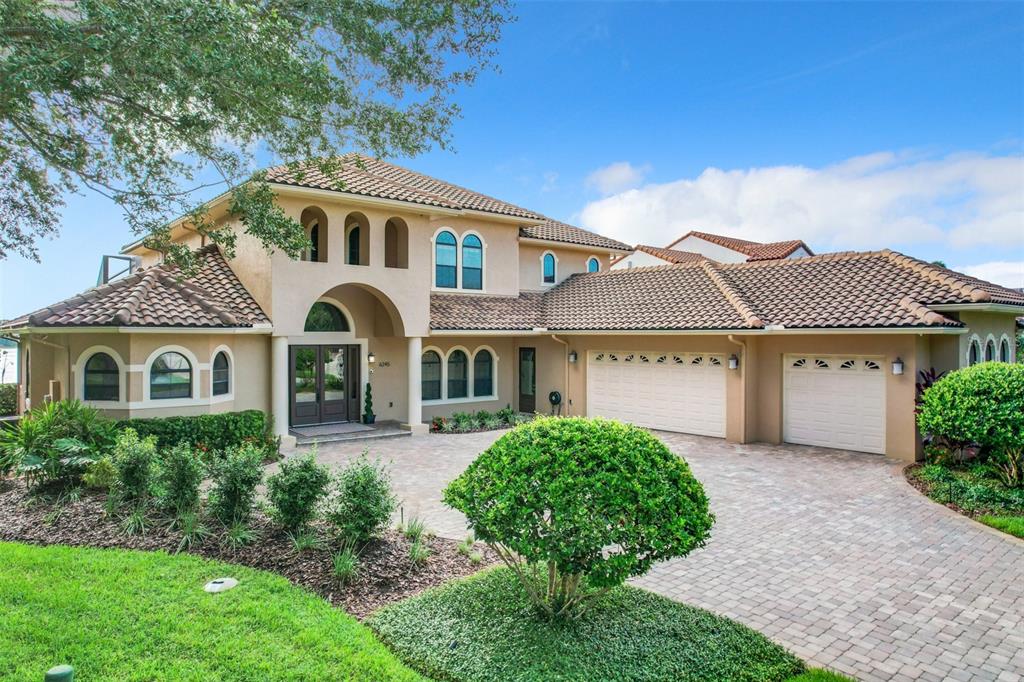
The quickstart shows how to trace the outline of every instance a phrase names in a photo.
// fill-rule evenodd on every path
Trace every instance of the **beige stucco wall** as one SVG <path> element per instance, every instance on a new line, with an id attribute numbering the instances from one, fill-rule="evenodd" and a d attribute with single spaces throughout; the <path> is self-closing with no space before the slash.
<path id="1" fill-rule="evenodd" d="M 996 357 L 998 361 L 998 351 L 1000 340 L 1004 337 L 1010 341 L 1011 362 L 1015 357 L 1015 316 L 1003 313 L 975 312 L 962 311 L 959 316 L 960 321 L 967 325 L 969 329 L 969 333 L 959 337 L 958 358 L 958 367 L 965 367 L 968 363 L 968 352 L 971 339 L 977 337 L 980 342 L 982 350 L 982 359 L 984 359 L 984 351 L 986 342 L 990 338 L 994 339 L 996 346 Z"/>
<path id="2" fill-rule="evenodd" d="M 600 261 L 602 270 L 609 269 L 609 258 L 607 253 L 563 247 L 556 245 L 543 245 L 526 242 L 519 245 L 519 288 L 524 291 L 539 291 L 552 287 L 542 282 L 542 255 L 550 251 L 556 256 L 556 285 L 573 274 L 587 272 L 587 262 L 590 257 L 596 257 Z"/>

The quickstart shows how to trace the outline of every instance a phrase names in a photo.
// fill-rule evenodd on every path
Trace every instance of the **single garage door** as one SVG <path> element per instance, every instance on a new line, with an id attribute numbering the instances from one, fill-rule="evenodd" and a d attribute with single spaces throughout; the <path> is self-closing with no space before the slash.
<path id="1" fill-rule="evenodd" d="M 784 357 L 784 399 L 783 438 L 786 442 L 883 454 L 885 450 L 885 386 L 884 357 L 790 355 Z"/>
<path id="2" fill-rule="evenodd" d="M 726 372 L 724 356 L 712 354 L 678 354 L 643 351 L 593 352 L 588 354 L 587 377 L 587 395 L 588 415 L 617 419 L 648 428 L 719 437 L 725 437 L 725 418 Z"/>

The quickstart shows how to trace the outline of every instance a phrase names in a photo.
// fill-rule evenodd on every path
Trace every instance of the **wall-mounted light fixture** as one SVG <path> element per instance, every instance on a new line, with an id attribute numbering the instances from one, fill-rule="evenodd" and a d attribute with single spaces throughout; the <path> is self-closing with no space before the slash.
<path id="1" fill-rule="evenodd" d="M 728 368 L 733 371 L 739 367 L 739 359 L 737 355 L 733 354 L 728 358 Z"/>
<path id="2" fill-rule="evenodd" d="M 575 350 L 571 350 L 568 354 L 568 362 L 572 364 L 576 363 L 578 359 L 578 355 Z"/>
<path id="3" fill-rule="evenodd" d="M 376 362 L 376 357 L 374 352 L 369 350 L 367 358 L 369 364 L 370 363 L 371 364 Z"/>
<path id="4" fill-rule="evenodd" d="M 904 372 L 904 363 L 901 358 L 898 358 L 892 362 L 892 371 L 893 375 L 902 375 Z"/>

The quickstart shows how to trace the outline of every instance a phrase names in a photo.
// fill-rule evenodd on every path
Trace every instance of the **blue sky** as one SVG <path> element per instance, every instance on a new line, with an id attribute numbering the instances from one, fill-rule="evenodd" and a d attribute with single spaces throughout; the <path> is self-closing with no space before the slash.
<path id="1" fill-rule="evenodd" d="M 688 229 L 705 229 L 760 240 L 803 238 L 817 251 L 889 247 L 1021 287 L 1024 282 L 1024 3 L 754 3 L 523 3 L 516 8 L 520 20 L 507 29 L 499 50 L 500 73 L 487 75 L 457 97 L 465 115 L 453 128 L 455 153 L 438 151 L 396 162 L 630 242 L 665 244 Z M 41 265 L 13 257 L 0 262 L 0 318 L 10 317 L 66 297 L 94 284 L 100 257 L 132 239 L 117 208 L 99 196 L 71 197 L 63 214 L 61 237 L 44 245 Z"/>

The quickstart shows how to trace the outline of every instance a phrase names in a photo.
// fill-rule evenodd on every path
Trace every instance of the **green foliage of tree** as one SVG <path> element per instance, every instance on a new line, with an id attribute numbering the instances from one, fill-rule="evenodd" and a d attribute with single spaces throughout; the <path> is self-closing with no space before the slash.
<path id="1" fill-rule="evenodd" d="M 445 147 L 458 107 L 451 101 L 457 89 L 471 83 L 490 63 L 502 27 L 510 18 L 505 0 L 441 0 L 437 2 L 246 0 L 7 0 L 0 2 L 0 230 L 0 258 L 11 252 L 38 259 L 37 240 L 56 233 L 64 195 L 90 188 L 119 204 L 130 227 L 188 271 L 197 265 L 187 249 L 169 243 L 168 217 L 189 215 L 197 228 L 232 252 L 235 234 L 215 226 L 194 194 L 220 186 L 230 193 L 230 211 L 262 244 L 297 257 L 308 242 L 301 227 L 273 202 L 273 192 L 262 175 L 250 172 L 255 151 L 263 151 L 298 170 L 302 162 L 314 158 L 313 169 L 330 174 L 337 169 L 336 149 L 358 148 L 379 156 L 417 154 L 435 145 Z"/>
<path id="2" fill-rule="evenodd" d="M 714 521 L 702 485 L 693 477 L 687 464 L 655 437 L 640 428 L 610 420 L 548 417 L 515 427 L 479 456 L 443 493 L 445 503 L 465 514 L 477 538 L 488 543 L 519 577 L 533 604 L 546 616 L 563 617 L 578 615 L 586 602 L 631 578 L 644 574 L 656 561 L 684 555 L 704 544 Z"/>
<path id="3" fill-rule="evenodd" d="M 949 373 L 924 392 L 918 416 L 918 425 L 923 433 L 953 444 L 966 444 L 975 443 L 996 450 L 1013 447 L 1024 447 L 1024 365 L 995 362 L 985 362 Z"/>

